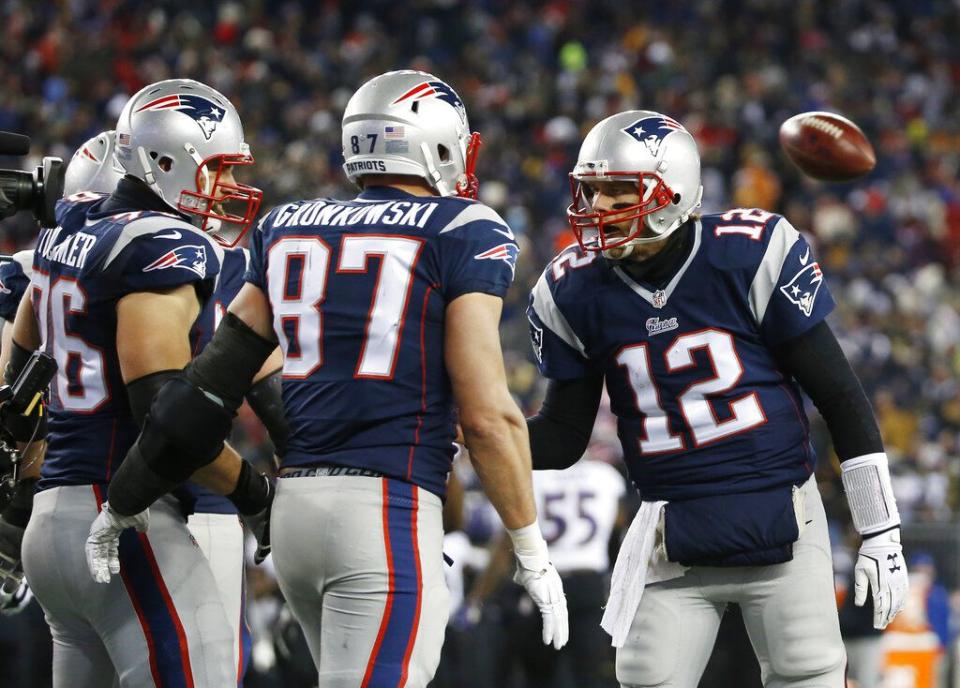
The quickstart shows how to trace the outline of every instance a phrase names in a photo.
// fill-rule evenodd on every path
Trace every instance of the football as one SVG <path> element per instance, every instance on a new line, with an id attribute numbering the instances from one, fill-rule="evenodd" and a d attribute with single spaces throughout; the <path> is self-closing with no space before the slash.
<path id="1" fill-rule="evenodd" d="M 831 182 L 842 182 L 854 180 L 868 173 L 875 167 L 876 159 L 873 147 L 861 129 L 853 122 L 837 114 L 826 112 L 805 112 L 789 118 L 780 126 L 779 137 L 781 146 L 791 162 L 807 175 L 819 180 Z"/>

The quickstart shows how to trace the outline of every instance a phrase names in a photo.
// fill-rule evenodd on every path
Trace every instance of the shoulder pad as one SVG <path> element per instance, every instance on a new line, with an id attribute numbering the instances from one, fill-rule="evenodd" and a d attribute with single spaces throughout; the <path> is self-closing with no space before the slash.
<path id="1" fill-rule="evenodd" d="M 440 230 L 440 234 L 448 233 L 474 223 L 480 222 L 489 228 L 511 240 L 515 239 L 513 232 L 499 214 L 487 205 L 477 202 L 469 202 Z"/>
<path id="2" fill-rule="evenodd" d="M 141 237 L 149 237 L 159 240 L 167 239 L 171 240 L 171 247 L 182 244 L 185 239 L 190 241 L 199 242 L 214 252 L 218 259 L 222 260 L 223 250 L 210 236 L 199 230 L 181 218 L 172 215 L 157 213 L 138 218 L 125 225 L 122 229 L 103 264 L 105 270 L 126 247 Z"/>

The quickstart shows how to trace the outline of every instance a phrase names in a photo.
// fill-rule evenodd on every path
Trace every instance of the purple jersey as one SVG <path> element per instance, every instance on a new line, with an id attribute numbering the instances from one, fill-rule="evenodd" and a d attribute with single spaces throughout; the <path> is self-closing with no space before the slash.
<path id="1" fill-rule="evenodd" d="M 54 356 L 59 368 L 50 393 L 48 446 L 39 489 L 72 484 L 107 484 L 138 434 L 122 379 L 116 345 L 117 302 L 125 296 L 135 292 L 168 289 L 194 283 L 205 301 L 220 270 L 221 251 L 210 238 L 177 216 L 153 211 L 103 212 L 104 196 L 84 192 L 60 201 L 57 206 L 58 228 L 41 230 L 34 258 L 31 287 L 34 307 L 40 327 L 43 349 Z"/>
<path id="2" fill-rule="evenodd" d="M 834 303 L 806 240 L 782 217 L 764 211 L 737 209 L 721 215 L 708 215 L 693 223 L 690 254 L 665 289 L 650 289 L 631 278 L 617 263 L 575 247 L 568 247 L 551 262 L 532 291 L 528 312 L 534 349 L 543 375 L 557 380 L 580 378 L 592 370 L 603 372 L 630 476 L 646 499 L 681 499 L 754 491 L 803 482 L 812 470 L 814 459 L 798 386 L 777 366 L 770 349 L 809 330 L 832 310 Z"/>
<path id="3" fill-rule="evenodd" d="M 327 463 L 376 471 L 443 495 L 453 453 L 454 419 L 452 395 L 444 361 L 444 321 L 447 304 L 465 293 L 480 292 L 503 297 L 512 281 L 518 249 L 511 230 L 493 210 L 477 202 L 451 197 L 418 197 L 386 187 L 374 187 L 350 202 L 322 199 L 280 205 L 267 215 L 251 241 L 251 264 L 246 279 L 269 294 L 274 326 L 284 353 L 283 401 L 291 432 L 283 467 Z"/>

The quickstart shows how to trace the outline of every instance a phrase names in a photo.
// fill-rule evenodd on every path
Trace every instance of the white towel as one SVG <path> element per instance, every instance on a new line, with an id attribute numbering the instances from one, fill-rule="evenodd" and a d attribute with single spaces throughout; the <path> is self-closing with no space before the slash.
<path id="1" fill-rule="evenodd" d="M 666 560 L 663 547 L 658 547 L 658 530 L 665 501 L 649 502 L 644 501 L 623 540 L 612 575 L 610 593 L 600 626 L 612 637 L 612 645 L 618 648 L 623 647 L 640 603 L 646 584 L 672 579 L 684 574 L 686 567 Z"/>

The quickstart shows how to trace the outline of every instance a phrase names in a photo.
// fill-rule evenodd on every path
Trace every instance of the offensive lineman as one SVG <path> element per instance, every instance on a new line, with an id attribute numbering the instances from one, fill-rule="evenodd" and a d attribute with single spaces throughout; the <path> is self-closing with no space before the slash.
<path id="1" fill-rule="evenodd" d="M 427 685 L 438 663 L 448 611 L 442 568 L 441 500 L 453 453 L 453 399 L 479 476 L 511 534 L 518 562 L 517 581 L 525 586 L 543 613 L 543 641 L 559 649 L 567 640 L 567 620 L 562 588 L 536 521 L 524 422 L 506 387 L 498 329 L 503 296 L 512 280 L 517 248 L 510 228 L 488 207 L 455 195 L 476 196 L 474 163 L 479 136 L 470 134 L 463 104 L 449 85 L 422 71 L 384 73 L 363 85 L 349 101 L 343 118 L 344 170 L 363 190 L 354 201 L 320 199 L 283 204 L 268 213 L 253 239 L 247 282 L 208 347 L 187 369 L 186 382 L 169 383 L 153 405 L 145 430 L 110 490 L 112 507 L 122 514 L 134 513 L 149 501 L 118 503 L 112 496 L 155 488 L 152 444 L 193 452 L 198 463 L 220 463 L 218 437 L 203 438 L 206 455 L 180 429 L 185 409 L 214 423 L 235 410 L 238 389 L 278 338 L 285 353 L 283 395 L 291 432 L 270 522 L 274 561 L 282 591 L 306 633 L 322 687 Z"/>
<path id="2" fill-rule="evenodd" d="M 587 135 L 571 178 L 573 201 L 567 213 L 579 244 L 564 250 L 549 264 L 533 290 L 528 311 L 534 350 L 549 384 L 543 408 L 529 423 L 535 468 L 564 468 L 579 459 L 592 427 L 605 380 L 629 472 L 644 501 L 620 551 L 603 624 L 617 648 L 617 677 L 624 686 L 694 687 L 705 668 L 726 603 L 738 603 L 760 664 L 764 685 L 842 688 L 845 662 L 834 599 L 831 558 L 823 506 L 812 475 L 814 460 L 799 389 L 809 394 L 826 421 L 842 464 L 842 476 L 855 526 L 864 538 L 856 568 L 856 601 L 863 604 L 869 587 L 873 592 L 876 626 L 883 629 L 903 606 L 907 584 L 896 508 L 880 434 L 865 395 L 824 319 L 834 305 L 807 241 L 782 217 L 759 209 L 738 209 L 716 215 L 694 216 L 701 194 L 699 157 L 694 139 L 677 121 L 653 111 L 629 111 L 604 119 Z"/>
<path id="3" fill-rule="evenodd" d="M 57 359 L 59 370 L 51 391 L 48 447 L 23 544 L 23 568 L 47 615 L 54 638 L 54 686 L 109 686 L 115 674 L 120 686 L 165 685 L 225 686 L 237 683 L 233 624 L 227 618 L 209 562 L 191 539 L 183 517 L 191 501 L 186 493 L 160 501 L 150 511 L 151 533 L 126 531 L 118 544 L 124 575 L 100 587 L 85 574 L 85 553 L 80 545 L 100 509 L 108 513 L 103 497 L 135 436 L 156 389 L 180 371 L 191 355 L 191 331 L 221 269 L 221 249 L 202 231 L 227 225 L 250 226 L 260 201 L 260 191 L 234 182 L 233 168 L 252 163 L 235 109 L 219 92 L 191 80 L 170 80 L 148 86 L 127 102 L 116 129 L 117 156 L 127 173 L 110 197 L 82 192 L 58 204 L 59 228 L 42 232 L 34 258 L 32 288 L 22 302 L 15 323 L 8 380 L 16 378 L 31 349 L 41 345 Z M 229 496 L 242 514 L 260 513 L 269 501 L 268 484 L 245 465 L 233 474 L 206 483 Z M 148 516 L 145 512 L 124 523 L 145 531 Z M 168 471 L 181 471 L 182 460 L 168 455 Z M 36 478 L 39 464 L 23 475 Z"/>

